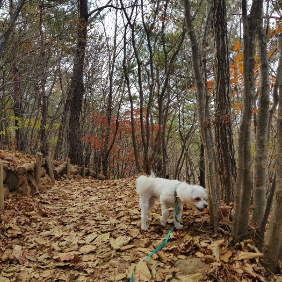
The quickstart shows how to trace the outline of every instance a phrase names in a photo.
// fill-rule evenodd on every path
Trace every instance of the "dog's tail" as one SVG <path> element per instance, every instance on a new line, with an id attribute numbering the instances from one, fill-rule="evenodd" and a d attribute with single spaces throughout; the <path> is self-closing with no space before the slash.
<path id="1" fill-rule="evenodd" d="M 152 171 L 154 170 L 151 170 L 151 174 L 150 177 L 155 178 L 156 176 L 154 172 Z"/>
<path id="2" fill-rule="evenodd" d="M 136 190 L 139 195 L 143 195 L 147 193 L 146 192 L 151 186 L 151 181 L 152 183 L 151 177 L 148 177 L 143 175 L 138 178 L 137 177 L 136 184 Z"/>

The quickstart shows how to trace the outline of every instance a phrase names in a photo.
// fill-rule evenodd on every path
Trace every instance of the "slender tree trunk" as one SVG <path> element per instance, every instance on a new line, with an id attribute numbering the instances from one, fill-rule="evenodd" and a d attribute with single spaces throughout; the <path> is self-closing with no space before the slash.
<path id="1" fill-rule="evenodd" d="M 253 1 L 252 3 L 250 15 L 247 15 L 247 1 L 243 0 L 242 4 L 244 39 L 244 48 L 243 52 L 244 58 L 244 89 L 243 108 L 238 141 L 238 160 L 236 184 L 234 203 L 233 234 L 234 240 L 236 242 L 239 236 L 248 235 L 248 230 L 249 210 L 252 188 L 251 161 L 251 132 L 252 110 L 254 99 L 255 88 L 254 87 L 254 77 L 255 55 L 255 32 L 258 25 L 258 20 L 262 11 L 262 0 Z"/>
<path id="2" fill-rule="evenodd" d="M 115 138 L 114 137 L 110 145 L 109 142 L 111 127 L 110 129 L 112 119 L 112 115 L 113 95 L 113 86 L 114 80 L 113 82 L 114 74 L 116 57 L 117 39 L 117 13 L 116 15 L 116 20 L 114 38 L 113 52 L 109 51 L 112 54 L 109 54 L 109 88 L 107 101 L 106 114 L 107 124 L 106 122 L 105 138 L 104 145 L 102 153 L 102 166 L 103 176 L 107 176 L 108 165 L 108 161 L 111 149 L 115 140 Z M 118 129 L 118 113 L 117 115 L 115 137 Z"/>
<path id="3" fill-rule="evenodd" d="M 84 90 L 83 78 L 84 64 L 87 36 L 88 9 L 88 0 L 79 0 L 79 17 L 77 29 L 77 40 L 78 40 L 74 56 L 74 60 L 73 73 L 71 81 L 70 102 L 69 132 L 69 155 L 71 163 L 81 165 L 83 164 L 82 144 L 81 140 L 82 136 L 80 120 Z"/>
<path id="4" fill-rule="evenodd" d="M 43 24 L 43 2 L 40 0 L 38 1 L 39 11 L 39 23 L 40 45 L 40 59 L 41 71 L 40 92 L 41 104 L 42 110 L 41 114 L 40 135 L 40 139 L 41 143 L 40 146 L 40 150 L 45 158 L 48 154 L 48 149 L 46 131 L 47 121 L 48 101 L 45 88 L 46 86 L 46 75 L 45 71 L 46 67 L 46 60 L 44 43 Z"/>
<path id="5" fill-rule="evenodd" d="M 176 57 L 179 52 L 184 40 L 185 30 L 181 34 L 176 42 L 174 47 L 169 51 L 175 50 L 169 59 L 167 55 L 168 51 L 163 44 L 164 64 L 164 78 L 160 79 L 156 69 L 154 55 L 154 48 L 157 41 L 152 37 L 153 33 L 152 29 L 149 27 L 154 25 L 152 24 L 148 25 L 146 18 L 146 13 L 143 0 L 141 0 L 141 12 L 143 28 L 145 34 L 144 39 L 140 44 L 143 43 L 149 54 L 148 59 L 144 61 L 141 61 L 140 48 L 136 42 L 136 33 L 132 18 L 132 13 L 130 17 L 123 6 L 122 1 L 121 2 L 122 7 L 128 23 L 132 29 L 131 38 L 133 50 L 137 65 L 137 73 L 138 91 L 140 102 L 139 106 L 140 112 L 139 116 L 143 155 L 143 169 L 145 173 L 149 174 L 151 170 L 156 154 L 160 151 L 162 142 L 162 135 L 165 134 L 164 127 L 165 129 L 165 119 L 164 115 L 166 111 L 164 104 L 166 98 L 169 91 L 168 83 Z M 158 129 L 155 136 L 152 136 L 150 117 L 152 114 L 152 106 L 155 99 L 158 107 L 157 117 L 158 121 Z M 147 75 L 147 82 L 146 86 L 148 90 L 147 98 L 144 94 L 144 81 L 143 74 L 145 71 Z M 155 12 L 153 22 L 157 21 L 157 14 Z M 158 9 L 159 1 L 157 3 L 156 11 Z M 166 27 L 162 24 L 162 31 Z M 146 107 L 146 113 L 143 111 Z"/>
<path id="6" fill-rule="evenodd" d="M 220 181 L 222 199 L 228 202 L 233 200 L 233 193 L 236 177 L 236 171 L 235 154 L 232 130 L 231 111 L 231 107 L 229 95 L 229 63 L 228 40 L 227 33 L 226 10 L 226 5 L 225 0 L 214 0 L 212 8 L 213 12 L 213 17 L 212 21 L 214 40 L 215 53 L 214 58 L 214 71 L 215 79 L 214 77 L 215 113 L 215 120 L 214 124 L 216 151 L 218 166 L 218 173 Z"/>
<path id="7" fill-rule="evenodd" d="M 201 142 L 200 148 L 200 152 L 199 169 L 199 182 L 202 187 L 206 187 L 205 182 L 205 165 L 204 150 L 204 146 Z"/>
<path id="8" fill-rule="evenodd" d="M 272 205 L 273 197 L 275 188 L 276 178 L 276 174 L 274 174 L 273 181 L 271 187 L 270 192 L 268 196 L 264 213 L 262 222 L 260 226 L 259 233 L 259 247 L 262 248 L 264 241 L 266 225 L 267 225 L 269 215 Z M 275 82 L 273 89 L 273 104 L 269 112 L 268 131 L 267 135 L 269 139 L 269 133 L 271 128 L 272 118 L 278 104 L 278 97 L 279 84 L 281 80 L 282 74 L 282 54 L 280 53 L 279 55 L 278 64 Z M 280 34 L 279 37 L 281 41 L 281 34 Z M 282 258 L 282 256 L 279 257 Z"/>
<path id="9" fill-rule="evenodd" d="M 264 256 L 263 255 L 265 265 L 270 271 L 275 272 L 277 267 L 278 260 L 278 256 L 280 249 L 281 245 L 282 233 L 282 204 L 281 206 L 282 198 L 282 94 L 282 80 L 280 75 L 279 84 L 279 107 L 278 111 L 277 134 L 277 143 L 276 166 L 276 171 L 275 188 L 273 200 L 272 207 L 270 215 L 268 228 L 265 235 Z M 281 58 L 282 50 L 282 35 L 280 32 L 278 40 L 278 45 L 280 56 Z M 282 74 L 282 66 L 280 63 L 279 68 L 279 73 Z"/>
<path id="10" fill-rule="evenodd" d="M 0 36 L 0 61 L 2 60 L 4 53 L 5 48 L 8 41 L 14 25 L 25 2 L 25 0 L 20 0 L 14 12 L 9 21 L 8 25 L 6 29 Z"/>
<path id="11" fill-rule="evenodd" d="M 22 151 L 24 151 L 22 129 L 21 125 L 23 121 L 22 104 L 21 102 L 20 83 L 18 71 L 17 60 L 17 45 L 15 41 L 15 25 L 12 26 L 11 37 L 11 54 L 12 62 L 13 84 L 13 108 L 15 119 L 15 129 L 17 146 L 17 150 Z M 13 6 L 13 0 L 10 0 L 10 10 L 12 14 Z"/>
<path id="12" fill-rule="evenodd" d="M 190 0 L 185 0 L 184 2 L 185 16 L 188 33 L 191 42 L 193 70 L 197 89 L 197 102 L 198 120 L 201 138 L 201 140 L 204 146 L 206 177 L 205 181 L 209 196 L 209 201 L 210 217 L 215 227 L 215 232 L 217 232 L 218 220 L 218 215 L 219 197 L 217 167 L 213 140 L 209 115 L 208 102 L 208 97 L 206 85 L 205 64 L 205 37 L 207 34 L 210 18 L 210 11 L 208 13 L 205 31 L 205 35 L 203 40 L 201 57 L 203 70 L 200 65 L 200 58 L 198 42 L 193 28 L 190 5 Z"/>
<path id="13" fill-rule="evenodd" d="M 131 118 L 131 126 L 132 142 L 134 153 L 135 160 L 135 164 L 137 172 L 140 172 L 139 158 L 139 154 L 137 148 L 136 140 L 135 135 L 136 135 L 135 131 L 134 116 L 134 109 L 132 96 L 130 86 L 130 81 L 128 75 L 128 71 L 126 62 L 127 56 L 127 46 L 126 33 L 128 25 L 127 23 L 125 27 L 124 38 L 124 52 L 123 65 L 123 69 L 127 86 L 130 103 L 131 110 L 130 114 Z"/>
<path id="14" fill-rule="evenodd" d="M 263 26 L 262 12 L 261 14 L 260 24 L 257 29 L 257 45 L 258 53 L 259 75 L 259 88 L 258 86 L 259 101 L 257 119 L 255 148 L 254 167 L 253 190 L 253 208 L 252 221 L 255 225 L 260 226 L 262 222 L 266 204 L 267 180 L 267 166 L 268 158 L 267 160 L 269 133 L 269 124 L 268 126 L 270 112 L 269 109 L 269 95 L 270 91 L 269 86 L 269 73 L 266 35 Z"/>

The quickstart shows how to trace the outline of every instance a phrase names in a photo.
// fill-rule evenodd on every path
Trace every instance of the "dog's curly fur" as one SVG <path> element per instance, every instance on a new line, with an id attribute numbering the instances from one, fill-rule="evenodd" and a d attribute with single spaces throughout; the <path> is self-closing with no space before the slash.
<path id="1" fill-rule="evenodd" d="M 141 215 L 141 229 L 147 230 L 148 210 L 152 208 L 155 205 L 156 199 L 159 199 L 161 205 L 162 213 L 161 220 L 161 224 L 165 227 L 167 220 L 169 214 L 168 207 L 174 207 L 175 202 L 175 198 L 174 193 L 175 187 L 177 187 L 177 220 L 180 221 L 181 219 L 183 208 L 183 204 L 186 203 L 195 208 L 199 210 L 202 210 L 207 207 L 206 196 L 207 198 L 206 190 L 202 186 L 194 185 L 190 185 L 185 182 L 181 182 L 177 180 L 172 180 L 154 177 L 153 175 L 149 177 L 143 175 L 136 179 L 136 190 L 140 197 Z M 174 219 L 175 228 L 180 229 L 184 227 L 178 222 Z"/>

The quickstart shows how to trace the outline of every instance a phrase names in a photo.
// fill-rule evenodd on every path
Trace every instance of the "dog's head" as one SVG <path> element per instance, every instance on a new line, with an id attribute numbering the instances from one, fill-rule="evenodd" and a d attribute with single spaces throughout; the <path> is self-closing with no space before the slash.
<path id="1" fill-rule="evenodd" d="M 191 193 L 190 204 L 197 209 L 197 210 L 202 211 L 206 208 L 207 208 L 208 205 L 206 201 L 207 198 L 206 189 L 201 186 L 194 185 L 196 186 L 192 186 Z"/>

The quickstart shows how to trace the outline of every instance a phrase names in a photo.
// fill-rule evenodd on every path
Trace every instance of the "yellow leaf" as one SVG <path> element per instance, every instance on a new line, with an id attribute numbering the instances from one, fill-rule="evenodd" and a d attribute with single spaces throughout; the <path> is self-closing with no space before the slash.
<path id="1" fill-rule="evenodd" d="M 220 256 L 220 260 L 221 260 L 227 263 L 229 260 L 229 259 L 232 255 L 232 251 L 228 250 L 227 252 Z"/>
<path id="2" fill-rule="evenodd" d="M 238 259 L 239 260 L 247 260 L 256 258 L 264 256 L 263 255 L 262 253 L 258 253 L 244 252 L 243 251 L 239 254 Z"/>
<path id="3" fill-rule="evenodd" d="M 134 278 L 138 277 L 141 281 L 151 281 L 151 274 L 147 266 L 146 262 L 142 259 L 141 259 L 137 265 L 135 270 L 134 277 Z"/>
<path id="4" fill-rule="evenodd" d="M 220 254 L 219 243 L 217 242 L 213 242 L 211 248 L 212 246 L 212 250 L 213 254 L 217 261 L 221 260 L 220 259 Z"/>
<path id="5" fill-rule="evenodd" d="M 239 41 L 235 41 L 234 44 L 233 51 L 238 52 L 239 51 L 241 47 L 241 43 Z"/>

